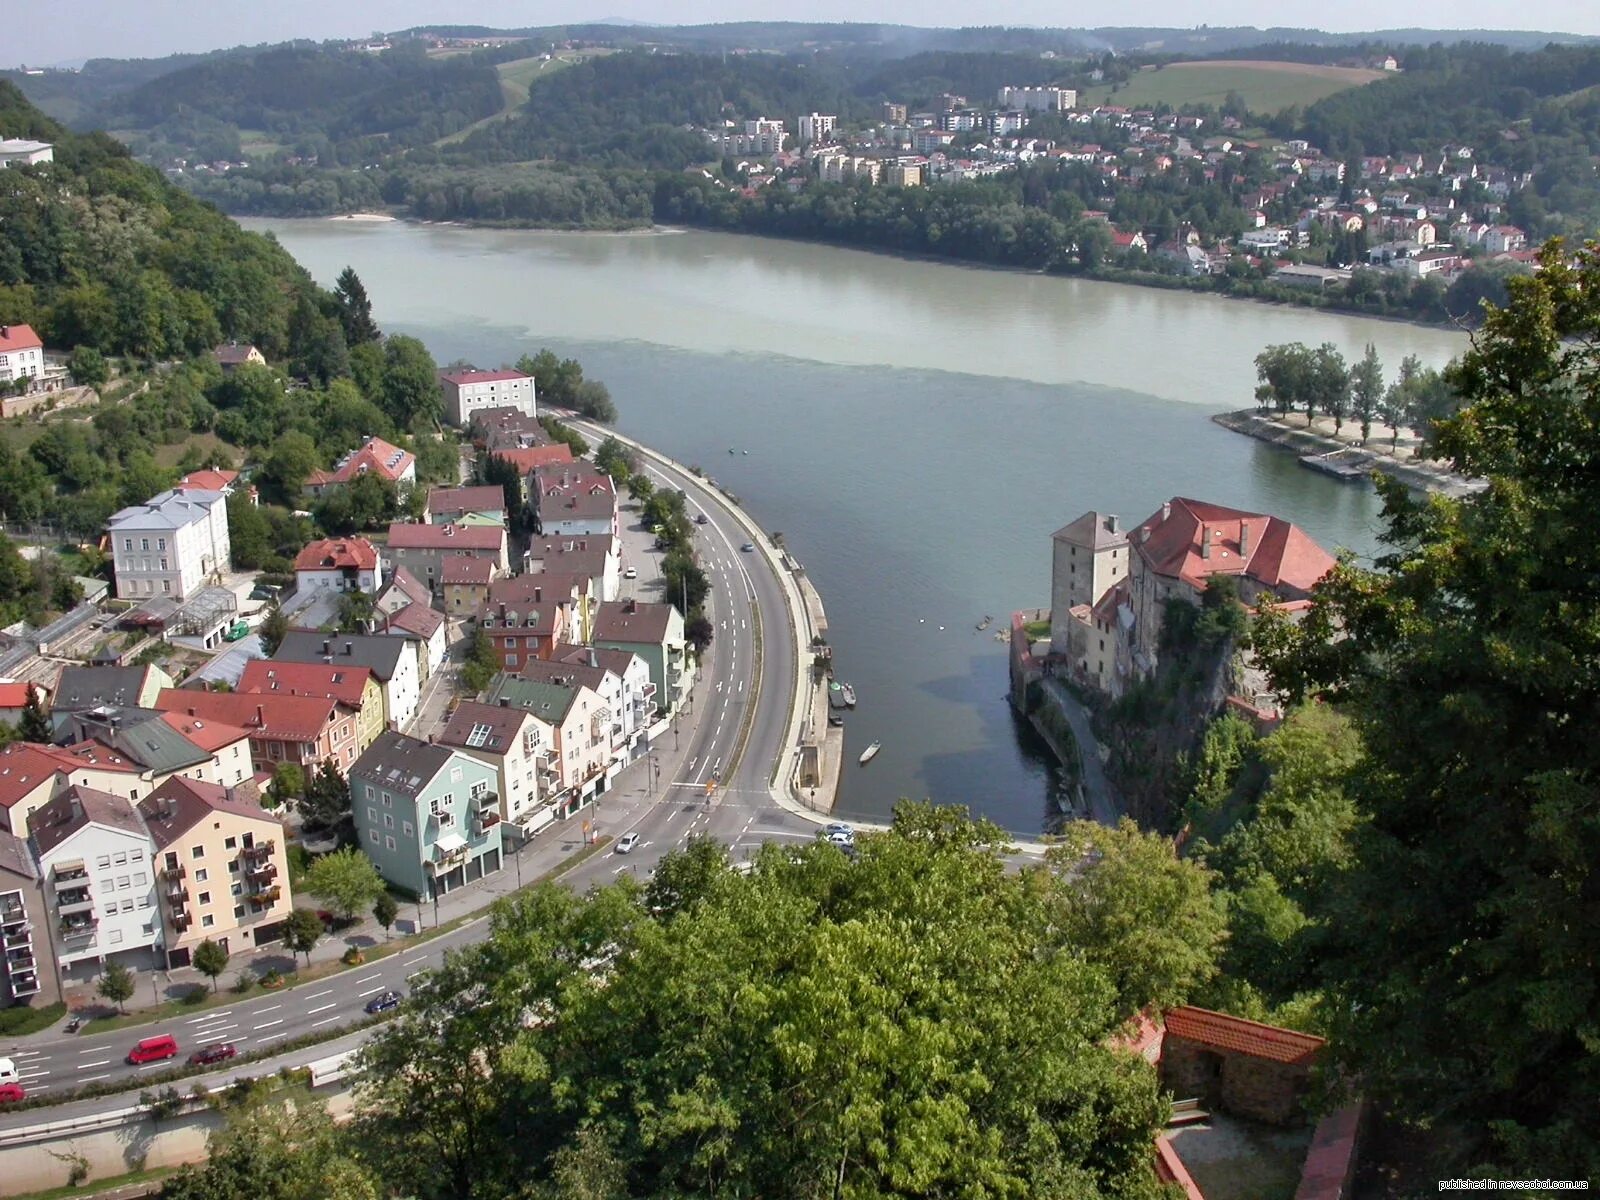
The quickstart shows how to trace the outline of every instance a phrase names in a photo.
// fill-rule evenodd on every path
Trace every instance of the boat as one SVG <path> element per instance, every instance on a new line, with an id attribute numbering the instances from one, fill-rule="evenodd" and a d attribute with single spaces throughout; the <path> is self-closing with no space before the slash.
<path id="1" fill-rule="evenodd" d="M 830 681 L 828 691 L 828 700 L 830 709 L 842 709 L 850 706 L 846 701 L 842 685 L 835 681 Z"/>
<path id="2" fill-rule="evenodd" d="M 729 448 L 728 453 L 733 456 L 736 452 L 734 448 Z"/>
<path id="3" fill-rule="evenodd" d="M 839 686 L 846 707 L 853 708 L 856 706 L 857 699 L 854 687 L 847 682 Z"/>
<path id="4" fill-rule="evenodd" d="M 843 716 L 838 714 L 830 714 L 828 718 L 828 724 L 830 727 L 841 728 L 845 725 L 845 720 Z"/>
<path id="5" fill-rule="evenodd" d="M 861 765 L 865 766 L 873 757 L 877 755 L 881 748 L 881 741 L 873 741 L 862 753 L 859 760 Z"/>
<path id="6" fill-rule="evenodd" d="M 748 449 L 742 450 L 742 454 L 747 456 L 749 453 Z"/>
<path id="7" fill-rule="evenodd" d="M 992 622 L 993 618 L 989 615 L 985 615 L 981 621 L 977 624 L 976 629 L 981 632 L 987 629 Z"/>

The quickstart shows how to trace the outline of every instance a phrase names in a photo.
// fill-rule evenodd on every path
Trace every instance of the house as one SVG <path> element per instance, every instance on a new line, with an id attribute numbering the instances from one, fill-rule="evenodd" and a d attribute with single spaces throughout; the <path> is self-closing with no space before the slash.
<path id="1" fill-rule="evenodd" d="M 388 547 L 391 563 L 406 568 L 433 591 L 438 589 L 443 558 L 450 555 L 465 555 L 482 558 L 491 563 L 498 573 L 504 574 L 509 568 L 507 532 L 502 526 L 479 526 L 394 523 L 389 528 Z"/>
<path id="2" fill-rule="evenodd" d="M 239 486 L 240 471 L 208 468 L 191 472 L 183 476 L 174 487 L 181 491 L 220 491 L 231 497 Z M 252 506 L 259 506 L 259 491 L 253 485 L 249 485 L 247 494 Z"/>
<path id="3" fill-rule="evenodd" d="M 1417 279 L 1458 270 L 1462 264 L 1462 257 L 1460 251 L 1449 249 L 1421 251 L 1398 261 L 1394 265 L 1397 271 Z"/>
<path id="4" fill-rule="evenodd" d="M 1325 1046 L 1324 1038 L 1188 1005 L 1166 1010 L 1160 1056 L 1161 1084 L 1175 1096 L 1197 1098 L 1206 1110 L 1216 1109 L 1278 1126 L 1296 1123 L 1306 1116 L 1304 1099 L 1310 1088 L 1310 1075 Z"/>
<path id="5" fill-rule="evenodd" d="M 288 762 L 311 772 L 324 762 L 332 762 L 343 774 L 357 758 L 356 712 L 329 698 L 269 692 L 251 693 L 222 693 L 172 689 L 159 696 L 156 706 L 164 712 L 201 721 L 220 722 L 246 730 L 254 772 L 271 774 L 278 764 Z"/>
<path id="6" fill-rule="evenodd" d="M 540 723 L 528 711 L 508 705 L 462 701 L 433 739 L 440 745 L 452 747 L 494 768 L 502 820 L 514 825 L 525 838 L 552 820 L 554 810 L 539 788 L 540 769 L 551 767 L 555 751 Z"/>
<path id="7" fill-rule="evenodd" d="M 232 563 L 225 493 L 216 491 L 170 489 L 141 504 L 122 509 L 109 518 L 108 532 L 119 599 L 145 600 L 159 595 L 182 602 L 209 583 L 219 582 Z"/>
<path id="8" fill-rule="evenodd" d="M 332 700 L 355 714 L 355 744 L 357 754 L 365 750 L 385 727 L 382 687 L 373 672 L 365 666 L 280 661 L 258 659 L 247 663 L 234 691 L 245 695 L 272 694 L 313 697 Z"/>
<path id="9" fill-rule="evenodd" d="M 469 425 L 475 413 L 485 409 L 512 408 L 530 418 L 537 416 L 535 379 L 519 371 L 504 370 L 500 371 L 466 371 L 441 373 L 440 378 L 444 401 L 444 417 L 447 422 L 458 427 Z"/>
<path id="10" fill-rule="evenodd" d="M 150 950 L 162 944 L 161 919 L 157 912 L 152 841 L 132 801 L 87 787 L 74 786 L 63 791 L 31 815 L 28 828 L 31 846 L 47 896 L 47 927 L 53 927 L 56 958 L 64 974 L 83 962 L 101 965 L 117 955 L 133 955 L 130 966 L 146 967 Z"/>
<path id="11" fill-rule="evenodd" d="M 598 599 L 610 601 L 617 599 L 620 589 L 621 570 L 620 559 L 620 539 L 607 535 L 596 536 L 548 537 L 535 538 L 530 542 L 528 568 L 533 573 L 550 572 L 583 576 L 591 581 L 591 591 Z"/>
<path id="12" fill-rule="evenodd" d="M 64 749 L 74 761 L 100 773 L 81 779 L 91 786 L 136 800 L 174 774 L 229 785 L 240 783 L 252 774 L 247 735 L 242 727 L 224 722 L 192 722 L 158 711 L 102 707 L 69 712 L 56 722 L 57 737 L 77 743 Z"/>
<path id="13" fill-rule="evenodd" d="M 253 783 L 242 789 L 173 778 L 137 804 L 151 839 L 158 876 L 159 909 L 164 929 L 163 945 L 168 969 L 191 966 L 194 946 L 211 939 L 230 952 L 250 951 L 279 940 L 283 922 L 293 907 L 285 831 L 281 821 L 260 806 Z"/>
<path id="14" fill-rule="evenodd" d="M 1284 228 L 1275 226 L 1248 229 L 1239 237 L 1238 244 L 1248 251 L 1266 254 L 1272 254 L 1287 246 L 1291 239 L 1290 231 Z"/>
<path id="15" fill-rule="evenodd" d="M 53 162 L 53 144 L 27 139 L 0 139 L 0 169 L 36 165 Z"/>
<path id="16" fill-rule="evenodd" d="M 561 663 L 583 663 L 604 668 L 621 681 L 620 701 L 614 709 L 621 727 L 621 745 L 630 752 L 646 741 L 654 715 L 655 686 L 650 679 L 649 666 L 643 658 L 633 651 L 590 646 L 557 646 L 554 661 Z"/>
<path id="17" fill-rule="evenodd" d="M 364 538 L 318 539 L 306 545 L 295 558 L 296 592 L 307 593 L 323 590 L 377 594 L 382 581 L 381 565 L 377 548 Z"/>
<path id="18" fill-rule="evenodd" d="M 524 480 L 524 487 L 531 491 L 531 486 L 528 477 L 541 467 L 571 465 L 575 462 L 570 447 L 564 442 L 549 444 L 540 444 L 514 448 L 497 448 L 490 451 L 493 455 L 510 463 Z"/>
<path id="19" fill-rule="evenodd" d="M 415 715 L 420 696 L 421 667 L 414 644 L 407 639 L 380 635 L 351 634 L 327 635 L 312 631 L 290 631 L 281 642 L 273 661 L 315 663 L 347 667 L 366 666 L 379 682 L 383 697 L 385 726 L 390 729 L 404 728 Z"/>
<path id="20" fill-rule="evenodd" d="M 518 674 L 521 679 L 531 682 L 543 682 L 568 687 L 581 685 L 594 692 L 610 716 L 606 731 L 609 751 L 607 771 L 619 768 L 629 760 L 628 747 L 625 741 L 622 708 L 624 703 L 622 679 L 595 659 L 570 654 L 571 647 L 562 646 L 568 661 L 539 661 L 523 665 Z"/>
<path id="21" fill-rule="evenodd" d="M 812 113 L 800 115 L 797 124 L 799 142 L 803 144 L 828 141 L 837 125 L 837 115 Z"/>
<path id="22" fill-rule="evenodd" d="M 610 476 L 581 465 L 560 465 L 540 468 L 536 471 L 530 493 L 540 533 L 545 536 L 619 535 L 617 499 L 614 482 Z"/>
<path id="23" fill-rule="evenodd" d="M 307 479 L 303 489 L 312 497 L 320 497 L 331 488 L 342 486 L 362 475 L 372 473 L 398 486 L 414 484 L 416 479 L 415 458 L 412 454 L 380 438 L 368 436 L 362 445 L 339 460 L 332 471 L 316 470 Z"/>
<path id="24" fill-rule="evenodd" d="M 1212 272 L 1211 256 L 1196 244 L 1173 242 L 1162 243 L 1158 249 L 1157 256 L 1163 259 L 1177 264 L 1181 274 L 1187 277 L 1209 276 Z"/>
<path id="25" fill-rule="evenodd" d="M 600 603 L 595 616 L 591 641 L 596 647 L 630 651 L 639 655 L 648 666 L 658 711 L 666 716 L 676 712 L 693 681 L 694 663 L 684 632 L 683 618 L 674 605 L 642 603 L 632 599 Z"/>
<path id="26" fill-rule="evenodd" d="M 1279 267 L 1271 276 L 1272 281 L 1283 285 L 1316 291 L 1343 286 L 1349 282 L 1352 274 L 1349 269 L 1324 268 L 1305 264 L 1290 263 Z"/>
<path id="27" fill-rule="evenodd" d="M 8 1004 L 52 1005 L 61 999 L 59 972 L 50 949 L 52 942 L 46 923 L 51 915 L 42 881 L 26 840 L 10 833 L 0 831 L 0 947 L 4 953 L 3 997 Z"/>
<path id="28" fill-rule="evenodd" d="M 1146 252 L 1148 248 L 1148 244 L 1142 233 L 1137 231 L 1130 233 L 1119 231 L 1113 231 L 1111 237 L 1112 245 L 1114 249 L 1121 251 Z"/>
<path id="29" fill-rule="evenodd" d="M 1120 528 L 1118 516 L 1091 510 L 1052 534 L 1051 612 L 1051 645 L 1053 653 L 1066 654 L 1074 630 L 1068 615 L 1080 608 L 1090 609 L 1119 581 L 1127 578 L 1130 558 L 1126 531 Z"/>
<path id="30" fill-rule="evenodd" d="M 469 434 L 476 446 L 491 451 L 550 445 L 552 441 L 535 415 L 528 414 L 515 407 L 490 407 L 475 410 L 469 422 Z"/>
<path id="31" fill-rule="evenodd" d="M 351 790 L 356 830 L 360 844 L 386 880 L 422 898 L 434 897 L 498 871 L 502 864 L 501 817 L 496 768 L 457 749 L 385 731 L 357 761 L 351 772 Z"/>
<path id="32" fill-rule="evenodd" d="M 432 597 L 430 589 L 419 581 L 407 568 L 394 566 L 391 562 L 389 566 L 389 580 L 378 593 L 375 602 L 375 610 L 380 613 L 395 612 L 411 603 L 430 604 Z"/>
<path id="33" fill-rule="evenodd" d="M 249 364 L 264 366 L 266 362 L 264 355 L 253 345 L 246 344 L 242 346 L 237 343 L 229 343 L 216 347 L 213 351 L 213 357 L 225 374 L 231 374 L 240 367 Z"/>
<path id="34" fill-rule="evenodd" d="M 500 485 L 448 488 L 434 488 L 429 490 L 422 518 L 432 524 L 452 524 L 469 523 L 468 518 L 474 517 L 486 519 L 477 523 L 506 524 L 508 515 L 506 510 L 505 491 Z"/>
<path id="35" fill-rule="evenodd" d="M 378 633 L 406 637 L 415 643 L 424 683 L 443 662 L 446 651 L 446 617 L 429 606 L 414 603 L 385 616 L 380 623 Z"/>
<path id="36" fill-rule="evenodd" d="M 32 328 L 27 324 L 0 325 L 0 385 L 9 385 L 23 379 L 36 380 L 42 376 L 45 368 L 42 341 Z"/>
<path id="37" fill-rule="evenodd" d="M 70 778 L 71 764 L 56 747 L 15 741 L 0 749 L 0 830 L 19 837 L 26 835 L 30 815 L 45 804 L 59 791 L 78 781 Z"/>
<path id="38" fill-rule="evenodd" d="M 556 644 L 569 640 L 568 632 L 582 624 L 580 605 L 589 600 L 588 581 L 575 576 L 541 573 L 496 580 L 490 584 L 485 599 L 477 614 L 478 626 L 491 641 L 504 668 L 513 672 L 527 662 L 549 658 Z"/>
<path id="39" fill-rule="evenodd" d="M 487 597 L 489 587 L 495 576 L 495 565 L 488 560 L 465 555 L 448 555 L 441 560 L 440 581 L 444 594 L 445 611 L 455 617 L 470 617 L 475 615 Z"/>
<path id="40" fill-rule="evenodd" d="M 540 792 L 542 800 L 552 806 L 557 817 L 566 819 L 590 802 L 603 786 L 612 755 L 610 732 L 612 715 L 598 695 L 582 683 L 561 684 L 502 675 L 492 684 L 485 701 L 496 706 L 503 704 L 529 713 L 539 724 L 543 742 L 554 754 L 541 765 Z"/>
<path id="41" fill-rule="evenodd" d="M 35 683 L 20 681 L 5 680 L 0 682 L 0 723 L 8 724 L 14 728 L 18 725 L 28 705 L 30 696 L 36 696 L 42 712 L 47 709 L 48 696 L 43 687 Z"/>
<path id="42" fill-rule="evenodd" d="M 1489 228 L 1481 244 L 1490 255 L 1514 252 L 1525 249 L 1527 245 L 1527 236 L 1519 227 L 1508 225 L 1500 225 Z"/>

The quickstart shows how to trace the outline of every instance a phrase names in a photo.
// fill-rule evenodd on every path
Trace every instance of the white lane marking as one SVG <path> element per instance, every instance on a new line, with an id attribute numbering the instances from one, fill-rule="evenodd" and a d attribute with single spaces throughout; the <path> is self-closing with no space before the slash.
<path id="1" fill-rule="evenodd" d="M 226 1010 L 221 1012 L 211 1014 L 201 1017 L 190 1019 L 185 1023 L 191 1024 L 204 1023 L 208 1023 L 226 1018 L 232 1014 L 232 1010 Z"/>
<path id="2" fill-rule="evenodd" d="M 309 1009 L 305 1015 L 311 1015 L 334 1008 L 336 1005 L 332 1003 Z"/>
<path id="3" fill-rule="evenodd" d="M 139 1066 L 136 1070 L 143 1072 L 158 1069 L 170 1069 L 170 1063 L 166 1060 L 162 1060 Z"/>
<path id="4" fill-rule="evenodd" d="M 428 956 L 424 954 L 413 957 L 412 959 L 404 960 L 401 965 L 408 966 L 424 961 Z"/>
<path id="5" fill-rule="evenodd" d="M 365 991 L 358 994 L 358 998 L 363 998 L 375 994 L 384 990 L 383 985 Z"/>
<path id="6" fill-rule="evenodd" d="M 80 1064 L 75 1068 L 79 1070 L 88 1069 L 104 1065 L 109 1065 L 111 1061 L 109 1058 L 104 1060 L 98 1060 L 94 1062 Z"/>
<path id="7" fill-rule="evenodd" d="M 47 1077 L 50 1073 L 48 1070 L 30 1073 L 24 1072 L 19 1072 L 19 1079 L 31 1081 L 35 1079 Z"/>
<path id="8" fill-rule="evenodd" d="M 342 1018 L 335 1016 L 337 1017 L 327 1018 L 321 1021 L 313 1023 L 312 1028 L 318 1028 L 338 1021 Z"/>
<path id="9" fill-rule="evenodd" d="M 18 1050 L 13 1052 L 11 1058 L 25 1060 L 31 1058 L 44 1057 L 43 1052 Z"/>
<path id="10" fill-rule="evenodd" d="M 742 677 L 739 681 L 739 687 L 738 689 L 741 694 L 745 691 L 745 681 Z"/>
<path id="11" fill-rule="evenodd" d="M 89 1077 L 84 1077 L 79 1080 L 80 1085 L 81 1084 L 110 1078 L 109 1074 L 100 1075 Z"/>
<path id="12" fill-rule="evenodd" d="M 256 1010 L 256 1015 L 280 1009 L 283 1005 L 279 1004 L 274 1005 Z"/>
<path id="13" fill-rule="evenodd" d="M 304 999 L 314 999 L 331 993 L 334 989 L 331 988 L 307 995 Z"/>
<path id="14" fill-rule="evenodd" d="M 254 1026 L 254 1029 L 258 1031 L 262 1029 L 274 1027 L 283 1023 L 283 1019 L 275 1019 L 275 1020 Z"/>
<path id="15" fill-rule="evenodd" d="M 237 1023 L 195 1031 L 197 1035 L 209 1036 L 238 1028 Z"/>
<path id="16" fill-rule="evenodd" d="M 612 874 L 617 875 L 629 869 L 630 864 L 624 864 L 615 868 Z"/>
<path id="17" fill-rule="evenodd" d="M 370 982 L 373 980 L 380 978 L 381 972 L 379 973 L 375 973 L 357 980 L 355 981 L 357 984 Z"/>
<path id="18" fill-rule="evenodd" d="M 428 973 L 428 969 L 427 968 L 414 972 L 405 976 L 405 980 L 408 982 L 424 974 Z"/>
<path id="19" fill-rule="evenodd" d="M 101 1046 L 82 1050 L 78 1052 L 81 1057 L 88 1054 L 104 1052 L 112 1048 L 107 1044 Z"/>
<path id="20" fill-rule="evenodd" d="M 224 1035 L 219 1034 L 214 1036 L 208 1035 L 197 1042 L 197 1045 L 204 1046 L 210 1044 L 219 1043 L 228 1040 Z"/>
<path id="21" fill-rule="evenodd" d="M 52 1085 L 39 1084 L 41 1085 L 31 1085 L 31 1091 L 36 1092 L 47 1090 Z M 80 1083 L 89 1081 L 87 1080 L 80 1080 Z"/>

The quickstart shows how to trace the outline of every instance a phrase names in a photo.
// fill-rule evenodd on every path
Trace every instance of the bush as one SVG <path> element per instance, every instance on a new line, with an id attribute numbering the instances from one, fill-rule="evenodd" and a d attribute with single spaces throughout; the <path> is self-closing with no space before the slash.
<path id="1" fill-rule="evenodd" d="M 249 992 L 256 982 L 255 974 L 248 970 L 241 971 L 231 988 L 234 993 L 242 995 Z"/>
<path id="2" fill-rule="evenodd" d="M 181 997 L 181 1003 L 192 1006 L 203 1003 L 207 994 L 207 989 L 202 985 L 195 985 Z"/>

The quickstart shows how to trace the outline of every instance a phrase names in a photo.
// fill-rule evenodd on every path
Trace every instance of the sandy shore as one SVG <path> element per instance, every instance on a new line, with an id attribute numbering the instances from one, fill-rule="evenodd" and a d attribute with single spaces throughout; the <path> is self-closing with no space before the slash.
<path id="1" fill-rule="evenodd" d="M 397 218 L 385 213 L 358 212 L 349 214 L 340 214 L 328 218 L 329 220 L 342 221 L 369 222 L 394 222 Z"/>

